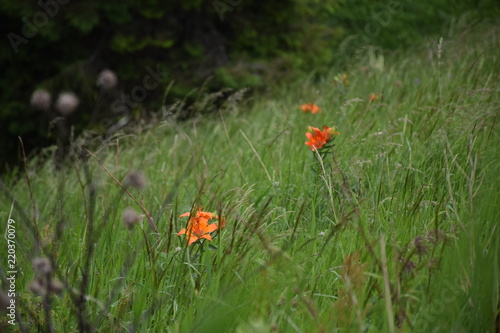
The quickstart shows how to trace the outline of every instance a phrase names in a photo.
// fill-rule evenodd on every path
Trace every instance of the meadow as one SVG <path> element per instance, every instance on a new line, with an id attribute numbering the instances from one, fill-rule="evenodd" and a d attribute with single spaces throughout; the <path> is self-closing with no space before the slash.
<path id="1" fill-rule="evenodd" d="M 43 332 L 398 332 L 494 332 L 499 330 L 500 177 L 498 116 L 500 108 L 500 30 L 496 27 L 484 27 L 440 40 L 436 38 L 412 50 L 384 56 L 372 49 L 347 69 L 281 83 L 261 95 L 236 92 L 210 113 L 179 122 L 175 116 L 183 103 L 173 105 L 152 123 L 143 123 L 105 139 L 88 136 L 76 139 L 66 167 L 58 168 L 43 155 L 26 157 L 26 169 L 2 178 L 0 217 L 4 228 L 9 220 L 15 221 L 16 319 L 14 326 L 3 313 L 0 319 L 0 331 Z M 312 150 L 305 144 L 308 127 L 333 127 L 341 134 L 332 136 L 327 149 Z M 0 241 L 2 288 L 8 287 L 7 236 Z M 205 230 L 188 245 L 189 237 L 179 231 L 191 227 L 196 220 L 203 220 Z M 200 111 L 212 107 L 217 94 L 199 94 L 195 105 Z M 304 112 L 300 107 L 307 102 L 319 106 L 320 112 Z M 179 217 L 190 211 L 191 217 Z"/>

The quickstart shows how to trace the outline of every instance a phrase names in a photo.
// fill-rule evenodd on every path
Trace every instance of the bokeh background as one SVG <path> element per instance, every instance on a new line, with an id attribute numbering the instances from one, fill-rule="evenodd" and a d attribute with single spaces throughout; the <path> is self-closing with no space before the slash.
<path id="1" fill-rule="evenodd" d="M 412 48 L 431 35 L 438 38 L 500 16 L 500 3 L 493 0 L 397 0 L 385 1 L 363 0 L 277 0 L 261 1 L 237 0 L 185 0 L 181 1 L 137 0 L 108 1 L 76 0 L 1 0 L 0 5 L 0 22 L 3 37 L 0 47 L 1 78 L 0 83 L 0 143 L 0 171 L 10 170 L 22 164 L 19 136 L 28 155 L 50 152 L 58 140 L 68 142 L 85 130 L 93 131 L 99 135 L 107 135 L 114 130 L 138 121 L 152 119 L 168 110 L 171 105 L 181 102 L 186 111 L 177 116 L 180 120 L 217 109 L 217 102 L 202 110 L 191 107 L 200 93 L 218 93 L 217 98 L 223 99 L 238 89 L 249 88 L 248 94 L 264 94 L 269 87 L 307 75 L 320 75 L 334 69 L 339 71 L 348 70 L 356 58 Z M 65 113 L 57 105 L 60 93 L 71 92 L 77 101 L 77 107 Z M 33 102 L 33 93 L 38 90 L 50 93 L 50 103 L 44 107 Z"/>

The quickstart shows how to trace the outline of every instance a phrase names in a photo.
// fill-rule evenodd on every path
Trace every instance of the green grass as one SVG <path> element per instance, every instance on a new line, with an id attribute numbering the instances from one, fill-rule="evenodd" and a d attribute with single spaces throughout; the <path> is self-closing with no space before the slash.
<path id="1" fill-rule="evenodd" d="M 85 331 L 218 332 L 332 332 L 340 331 L 493 332 L 499 328 L 499 258 L 500 174 L 498 118 L 500 106 L 499 28 L 485 28 L 444 41 L 439 60 L 436 40 L 406 54 L 377 59 L 369 56 L 347 71 L 350 85 L 334 84 L 335 71 L 317 80 L 312 77 L 273 88 L 269 94 L 181 124 L 166 118 L 150 126 L 139 126 L 132 132 L 116 135 L 101 145 L 87 145 L 98 161 L 81 149 L 67 168 L 58 171 L 51 162 L 28 161 L 27 173 L 4 178 L 0 215 L 3 227 L 9 217 L 16 221 L 17 287 L 18 329 L 64 332 Z M 176 236 L 187 220 L 177 216 L 197 206 L 226 217 L 226 228 L 213 234 L 215 240 L 186 246 L 185 238 Z M 48 257 L 56 267 L 50 277 L 63 282 L 65 289 L 59 296 L 37 296 L 27 288 L 36 275 L 30 263 L 34 257 Z M 334 154 L 325 155 L 322 168 L 305 143 L 307 126 L 335 126 L 341 135 L 335 138 Z M 130 197 L 106 171 L 122 182 L 130 170 L 141 170 L 149 182 L 143 190 L 127 187 Z M 146 216 L 131 231 L 123 226 L 122 215 L 127 206 L 153 218 L 159 233 L 154 233 Z M 311 101 L 322 107 L 322 114 L 302 114 L 299 105 Z M 0 328 L 11 329 L 6 316 L 0 317 Z M 382 98 L 370 103 L 367 96 L 374 91 Z M 7 244 L 2 238 L 0 248 L 6 254 Z M 0 265 L 5 273 L 6 258 Z"/>

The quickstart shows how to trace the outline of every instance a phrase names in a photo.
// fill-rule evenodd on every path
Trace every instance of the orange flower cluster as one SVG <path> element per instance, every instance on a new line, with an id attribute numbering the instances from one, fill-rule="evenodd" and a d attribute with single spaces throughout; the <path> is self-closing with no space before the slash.
<path id="1" fill-rule="evenodd" d="M 339 132 L 335 132 L 335 128 L 330 128 L 324 125 L 322 131 L 315 127 L 310 127 L 308 133 L 307 131 L 306 136 L 310 141 L 304 143 L 311 148 L 312 152 L 317 149 L 320 149 L 332 139 L 333 135 L 339 135 Z"/>
<path id="2" fill-rule="evenodd" d="M 186 228 L 182 229 L 177 235 L 179 236 L 185 234 L 188 239 L 188 245 L 190 245 L 198 240 L 203 239 L 212 240 L 210 233 L 216 231 L 219 227 L 219 223 L 214 223 L 210 224 L 207 222 L 211 219 L 217 219 L 219 218 L 212 213 L 200 211 L 202 209 L 198 209 L 196 215 L 192 217 L 189 211 L 179 216 L 182 217 L 190 217 Z M 223 230 L 225 222 L 224 219 L 221 219 L 222 224 L 220 226 Z"/>
<path id="3" fill-rule="evenodd" d="M 315 114 L 321 111 L 321 108 L 316 105 L 317 104 L 310 103 L 306 103 L 301 106 L 301 109 L 304 113 L 311 112 L 311 114 Z"/>

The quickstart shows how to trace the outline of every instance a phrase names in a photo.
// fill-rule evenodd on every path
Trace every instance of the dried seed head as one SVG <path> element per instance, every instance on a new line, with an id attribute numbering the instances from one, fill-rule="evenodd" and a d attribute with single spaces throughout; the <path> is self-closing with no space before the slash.
<path id="1" fill-rule="evenodd" d="M 51 97 L 50 93 L 44 90 L 37 90 L 32 93 L 30 104 L 35 108 L 46 111 L 50 108 L 51 102 Z"/>
<path id="2" fill-rule="evenodd" d="M 62 116 L 67 116 L 74 112 L 78 106 L 80 102 L 79 98 L 73 93 L 71 92 L 64 92 L 60 94 L 59 94 L 58 98 L 56 102 L 56 108 Z"/>
<path id="3" fill-rule="evenodd" d="M 140 221 L 140 217 L 139 215 L 133 208 L 129 207 L 124 211 L 123 218 L 123 222 L 126 228 L 127 227 L 129 229 L 133 228 L 134 225 Z"/>
<path id="4" fill-rule="evenodd" d="M 46 290 L 45 286 L 43 282 L 44 281 L 39 278 L 37 278 L 30 282 L 29 286 L 28 284 L 28 289 L 33 293 L 37 295 L 42 296 L 46 294 Z"/>
<path id="5" fill-rule="evenodd" d="M 428 233 L 427 236 L 428 241 L 435 245 L 438 241 L 444 241 L 446 240 L 446 236 L 445 232 L 439 229 L 437 230 L 433 230 Z"/>
<path id="6" fill-rule="evenodd" d="M 411 261 L 408 261 L 405 266 L 404 268 L 404 272 L 407 273 L 409 273 L 413 271 L 416 267 L 415 263 Z"/>
<path id="7" fill-rule="evenodd" d="M 422 236 L 418 236 L 414 239 L 413 243 L 415 247 L 415 251 L 419 256 L 423 255 L 427 253 L 427 247 L 425 243 L 424 239 Z"/>
<path id="8" fill-rule="evenodd" d="M 56 294 L 60 294 L 64 289 L 64 284 L 61 282 L 57 280 L 53 280 L 53 278 L 50 282 L 50 291 Z"/>
<path id="9" fill-rule="evenodd" d="M 42 257 L 38 257 L 40 258 L 35 258 L 32 260 L 32 264 L 35 271 L 38 276 L 45 276 L 52 273 L 52 271 L 53 271 L 51 262 L 48 258 Z"/>
<path id="10" fill-rule="evenodd" d="M 105 90 L 110 90 L 117 86 L 118 80 L 118 78 L 116 74 L 112 71 L 108 69 L 105 69 L 99 73 L 97 81 L 98 86 Z"/>
<path id="11" fill-rule="evenodd" d="M 435 258 L 431 259 L 428 263 L 428 269 L 430 270 L 434 270 L 439 268 L 440 263 L 438 259 Z"/>
<path id="12" fill-rule="evenodd" d="M 127 175 L 125 179 L 125 184 L 135 188 L 139 190 L 143 189 L 147 184 L 147 181 L 143 173 L 138 171 L 132 171 L 127 174 Z"/>

